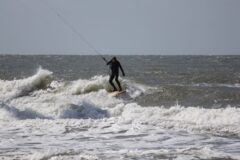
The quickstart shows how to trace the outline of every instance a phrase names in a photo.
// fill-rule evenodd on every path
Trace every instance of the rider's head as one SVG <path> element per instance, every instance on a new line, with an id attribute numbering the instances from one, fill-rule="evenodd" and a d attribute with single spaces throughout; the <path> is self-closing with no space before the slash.
<path id="1" fill-rule="evenodd" d="M 116 57 L 113 57 L 112 60 L 115 61 L 117 60 Z"/>

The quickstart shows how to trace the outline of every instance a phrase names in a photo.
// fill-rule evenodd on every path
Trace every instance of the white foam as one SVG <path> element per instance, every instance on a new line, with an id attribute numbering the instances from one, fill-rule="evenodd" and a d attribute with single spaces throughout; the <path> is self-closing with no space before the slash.
<path id="1" fill-rule="evenodd" d="M 157 107 L 142 107 L 135 103 L 131 103 L 124 105 L 125 104 L 120 104 L 110 112 L 114 117 L 116 114 L 120 114 L 119 122 L 126 124 L 126 123 L 131 124 L 133 123 L 155 125 L 165 128 L 172 128 L 184 130 L 192 132 L 210 132 L 214 134 L 218 134 L 225 135 L 226 133 L 230 134 L 234 134 L 240 136 L 240 128 L 238 124 L 240 123 L 240 109 L 231 107 L 227 108 L 219 109 L 207 109 L 195 107 L 190 107 L 172 106 L 171 108 Z"/>
<path id="2" fill-rule="evenodd" d="M 55 160 L 69 160 L 67 159 L 76 160 L 95 160 L 99 159 L 98 157 L 94 155 L 90 155 L 85 153 L 77 152 L 73 150 L 64 150 L 52 149 L 54 150 L 50 150 L 44 153 L 36 153 L 32 155 L 26 157 L 27 159 L 36 160 L 42 159 Z"/>
<path id="3" fill-rule="evenodd" d="M 125 85 L 126 91 L 129 95 L 131 98 L 135 98 L 141 96 L 142 94 L 146 94 L 149 91 L 156 89 L 156 88 L 148 86 L 134 82 L 131 81 L 126 79 L 127 80 L 123 80 L 123 82 Z"/>

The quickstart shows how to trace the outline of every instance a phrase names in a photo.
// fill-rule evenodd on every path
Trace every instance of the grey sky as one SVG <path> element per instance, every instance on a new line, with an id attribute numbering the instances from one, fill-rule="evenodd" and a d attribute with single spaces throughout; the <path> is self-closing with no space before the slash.
<path id="1" fill-rule="evenodd" d="M 67 26 L 63 22 L 50 8 L 48 4 L 58 12 L 99 51 L 104 54 L 240 54 L 240 0 L 0 0 L 0 53 L 20 54 L 95 54 L 93 50 L 85 43 Z"/>

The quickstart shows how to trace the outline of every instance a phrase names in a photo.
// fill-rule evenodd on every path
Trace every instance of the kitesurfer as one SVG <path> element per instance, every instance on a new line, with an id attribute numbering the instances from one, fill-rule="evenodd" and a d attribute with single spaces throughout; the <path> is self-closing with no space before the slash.
<path id="1" fill-rule="evenodd" d="M 120 63 L 117 59 L 118 58 L 114 57 L 108 62 L 107 61 L 104 57 L 103 58 L 107 63 L 108 66 L 109 64 L 111 71 L 109 79 L 109 82 L 113 88 L 113 91 L 117 91 L 117 89 L 114 84 L 113 81 L 114 77 L 115 79 L 115 80 L 119 88 L 119 91 L 122 91 L 122 88 L 120 83 L 118 79 L 119 75 L 119 69 L 120 67 L 123 76 L 125 76 L 124 70 L 123 69 Z"/>

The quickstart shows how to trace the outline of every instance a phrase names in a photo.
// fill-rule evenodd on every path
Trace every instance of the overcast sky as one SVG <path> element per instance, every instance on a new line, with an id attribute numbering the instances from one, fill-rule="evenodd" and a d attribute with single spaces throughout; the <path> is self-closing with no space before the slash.
<path id="1" fill-rule="evenodd" d="M 96 54 L 94 51 L 83 39 L 84 38 L 95 48 L 102 54 L 240 54 L 240 0 L 0 0 L 0 54 Z M 76 31 L 83 36 L 79 36 Z"/>

